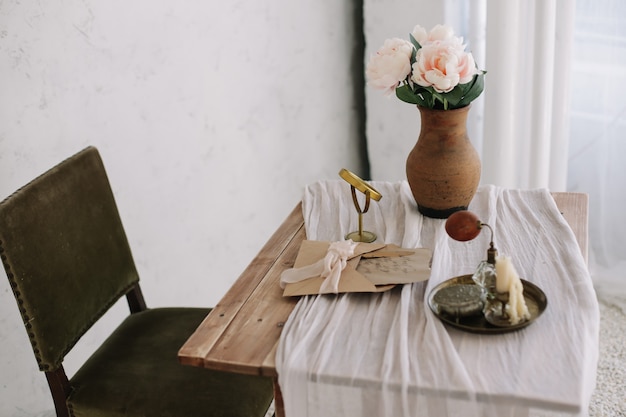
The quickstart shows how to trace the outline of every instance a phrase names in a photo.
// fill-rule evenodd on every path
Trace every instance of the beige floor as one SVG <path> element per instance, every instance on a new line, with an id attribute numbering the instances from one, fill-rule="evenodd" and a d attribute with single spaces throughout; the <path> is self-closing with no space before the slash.
<path id="1" fill-rule="evenodd" d="M 589 417 L 619 417 L 626 416 L 626 314 L 621 308 L 611 302 L 600 299 L 601 326 L 600 333 L 600 354 L 598 366 L 597 385 L 591 401 L 589 412 Z"/>

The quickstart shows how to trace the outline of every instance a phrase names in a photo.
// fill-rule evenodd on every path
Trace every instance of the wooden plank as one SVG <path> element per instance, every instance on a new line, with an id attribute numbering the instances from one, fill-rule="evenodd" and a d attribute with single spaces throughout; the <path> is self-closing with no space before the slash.
<path id="1" fill-rule="evenodd" d="M 251 301 L 242 306 L 222 334 L 219 340 L 213 347 L 205 358 L 204 366 L 212 369 L 225 370 L 245 374 L 276 376 L 274 357 L 277 344 L 284 324 L 298 301 L 296 297 L 283 297 L 279 283 L 281 274 L 284 270 L 292 267 L 302 242 L 306 236 L 302 227 L 291 241 L 250 297 Z"/>
<path id="2" fill-rule="evenodd" d="M 287 263 L 274 268 L 278 270 L 290 267 L 295 259 L 295 254 L 292 260 L 283 256 L 283 251 L 302 241 L 304 234 L 304 225 L 301 202 L 299 203 L 268 241 L 227 293 L 200 325 L 178 352 L 179 361 L 183 364 L 202 367 L 206 366 L 205 359 L 210 353 L 215 345 L 226 332 L 231 324 L 237 317 L 240 311 L 251 297 L 260 293 L 255 291 L 263 281 L 270 270 L 278 263 L 282 262 Z M 264 284 L 264 288 L 260 294 L 265 295 L 270 284 Z M 242 342 L 249 345 L 257 342 L 253 339 Z M 288 302 L 281 297 L 280 300 L 273 299 L 275 303 Z M 231 333 L 237 332 L 236 328 L 230 330 Z M 256 304 L 259 300 L 255 300 L 250 304 Z M 241 325 L 241 319 L 238 319 L 237 324 Z M 263 318 L 262 314 L 259 318 Z"/>
<path id="3" fill-rule="evenodd" d="M 589 199 L 588 195 L 584 193 L 562 192 L 553 192 L 552 195 L 560 211 L 570 226 L 576 238 L 585 261 L 588 262 L 588 221 Z"/>

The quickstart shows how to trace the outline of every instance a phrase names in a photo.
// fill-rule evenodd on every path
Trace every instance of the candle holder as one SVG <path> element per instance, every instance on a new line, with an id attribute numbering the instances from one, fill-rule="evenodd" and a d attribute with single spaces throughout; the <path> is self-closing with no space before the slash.
<path id="1" fill-rule="evenodd" d="M 358 176 L 346 169 L 341 169 L 339 172 L 339 176 L 349 183 L 351 187 L 351 191 L 352 199 L 358 214 L 358 231 L 348 233 L 345 237 L 345 239 L 350 239 L 355 242 L 371 243 L 377 239 L 377 237 L 375 233 L 363 230 L 363 216 L 369 209 L 371 198 L 378 202 L 382 197 L 382 195 Z M 365 195 L 365 204 L 362 209 L 356 195 L 356 190 L 358 190 Z"/>
<path id="2" fill-rule="evenodd" d="M 459 211 L 450 216 L 446 223 L 446 230 L 449 235 L 456 240 L 463 241 L 474 239 L 483 227 L 489 228 L 491 234 L 490 245 L 487 251 L 487 260 L 481 261 L 471 278 L 481 289 L 481 299 L 483 303 L 483 314 L 486 322 L 497 327 L 506 327 L 519 326 L 533 318 L 533 313 L 529 312 L 527 297 L 524 290 L 524 286 L 528 286 L 528 283 L 520 279 L 515 271 L 513 288 L 510 284 L 504 284 L 497 279 L 496 260 L 498 253 L 494 243 L 494 233 L 492 228 L 478 219 L 475 214 L 465 211 Z M 507 273 L 503 271 L 502 281 L 506 279 Z M 517 291 L 512 298 L 509 291 Z M 508 287 L 507 291 L 501 291 L 504 287 Z M 502 268 L 508 268 L 504 263 Z M 524 297 L 520 304 L 520 297 Z"/>
<path id="3" fill-rule="evenodd" d="M 503 327 L 510 326 L 510 316 L 506 308 L 509 300 L 509 292 L 499 292 L 495 291 L 492 296 L 486 299 L 483 311 L 486 320 L 490 323 L 496 326 Z"/>
<path id="4" fill-rule="evenodd" d="M 485 226 L 490 232 L 490 243 L 487 252 L 487 259 L 480 262 L 476 270 L 472 276 L 472 280 L 480 287 L 482 291 L 481 298 L 484 304 L 483 309 L 483 313 L 486 320 L 493 325 L 501 327 L 506 326 L 510 326 L 510 317 L 506 307 L 509 301 L 509 292 L 498 292 L 496 284 L 496 272 L 495 265 L 498 252 L 494 244 L 494 233 L 492 228 L 487 224 L 482 222 L 475 214 L 468 211 L 459 211 L 450 216 L 446 222 L 445 228 L 448 234 L 454 239 L 460 241 L 466 241 L 474 239 Z"/>
<path id="5" fill-rule="evenodd" d="M 498 252 L 494 244 L 494 231 L 489 225 L 482 222 L 474 213 L 467 211 L 458 211 L 449 216 L 445 224 L 445 230 L 452 239 L 463 242 L 475 239 L 486 226 L 491 232 L 490 244 L 487 253 L 487 259 L 480 262 L 474 273 L 452 278 L 441 283 L 432 290 L 428 300 L 429 307 L 441 320 L 450 325 L 467 331 L 479 333 L 505 333 L 521 329 L 529 325 L 546 310 L 547 304 L 547 298 L 541 289 L 534 284 L 518 277 L 519 282 L 513 284 L 514 291 L 511 296 L 510 291 L 503 292 L 497 291 L 512 286 L 497 281 L 496 270 L 496 259 Z M 442 312 L 435 297 L 443 288 L 473 283 L 481 289 L 478 296 L 481 304 L 483 319 L 478 320 L 474 317 L 463 317 L 455 316 L 446 311 Z M 526 312 L 519 304 L 520 296 L 524 297 Z M 523 292 L 519 295 L 520 283 Z"/>

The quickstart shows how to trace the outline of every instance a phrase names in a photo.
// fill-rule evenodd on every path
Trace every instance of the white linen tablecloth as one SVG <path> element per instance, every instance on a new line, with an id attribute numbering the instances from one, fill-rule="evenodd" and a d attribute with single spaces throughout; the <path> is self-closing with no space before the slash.
<path id="1" fill-rule="evenodd" d="M 539 286 L 547 296 L 548 306 L 543 315 L 522 331 L 495 335 L 479 335 L 445 326 L 428 308 L 426 298 L 433 287 L 449 278 L 473 272 L 480 261 L 485 259 L 490 237 L 488 228 L 471 242 L 457 242 L 448 237 L 444 228 L 445 220 L 427 218 L 418 213 L 407 183 L 370 182 L 384 197 L 378 202 L 372 201 L 369 211 L 364 216 L 364 229 L 376 232 L 379 242 L 394 243 L 406 248 L 425 247 L 433 250 L 431 277 L 427 282 L 401 286 L 385 293 L 309 296 L 301 298 L 283 329 L 276 357 L 276 364 L 287 417 L 372 416 L 449 416 L 532 415 L 541 410 L 570 416 L 587 415 L 588 404 L 595 385 L 599 335 L 599 308 L 590 276 L 573 234 L 547 190 L 521 191 L 482 185 L 469 208 L 494 229 L 496 246 L 500 254 L 509 255 L 521 277 Z M 357 216 L 347 183 L 339 180 L 313 183 L 307 187 L 302 201 L 307 239 L 331 241 L 343 240 L 346 233 L 357 230 Z"/>

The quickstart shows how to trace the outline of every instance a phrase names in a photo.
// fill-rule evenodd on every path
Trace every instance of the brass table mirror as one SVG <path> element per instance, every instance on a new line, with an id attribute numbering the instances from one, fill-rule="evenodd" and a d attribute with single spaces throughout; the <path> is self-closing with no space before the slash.
<path id="1" fill-rule="evenodd" d="M 348 233 L 345 237 L 346 240 L 350 239 L 355 242 L 360 242 L 369 243 L 374 242 L 377 238 L 376 234 L 372 232 L 363 230 L 363 216 L 369 209 L 371 198 L 378 202 L 382 197 L 382 195 L 370 185 L 349 170 L 345 169 L 342 169 L 338 172 L 340 177 L 350 184 L 351 188 L 352 199 L 358 214 L 358 231 Z M 365 204 L 362 209 L 356 195 L 356 189 L 365 195 Z"/>

